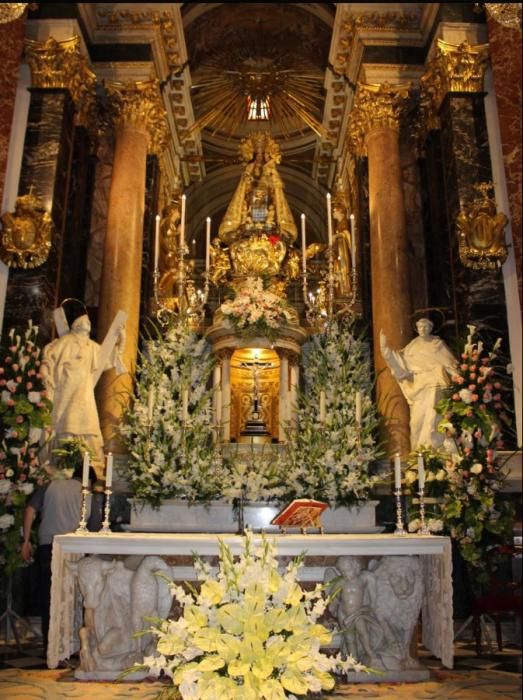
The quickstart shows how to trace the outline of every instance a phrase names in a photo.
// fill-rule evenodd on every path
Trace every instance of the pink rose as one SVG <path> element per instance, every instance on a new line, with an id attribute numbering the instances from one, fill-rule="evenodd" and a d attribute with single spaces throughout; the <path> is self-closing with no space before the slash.
<path id="1" fill-rule="evenodd" d="M 463 470 L 465 471 L 462 471 L 462 475 L 464 478 L 468 478 L 469 476 L 469 472 L 467 470 Z"/>
<path id="2" fill-rule="evenodd" d="M 21 383 L 23 378 L 21 377 L 23 376 L 17 376 L 16 379 L 17 383 Z"/>
<path id="3" fill-rule="evenodd" d="M 18 436 L 18 432 L 15 430 L 13 430 L 11 434 L 11 435 L 13 438 L 17 438 Z"/>
<path id="4" fill-rule="evenodd" d="M 6 381 L 7 380 L 3 379 L 1 380 L 0 381 L 0 386 L 4 386 L 6 385 Z"/>
<path id="5" fill-rule="evenodd" d="M 476 385 L 474 384 L 470 384 L 468 387 L 469 391 L 474 391 L 476 389 Z"/>
<path id="6" fill-rule="evenodd" d="M 19 479 L 20 481 L 24 481 L 28 478 L 27 477 L 24 473 L 20 474 Z"/>
<path id="7" fill-rule="evenodd" d="M 15 372 L 19 370 L 19 365 L 16 363 L 15 362 L 12 366 L 13 371 L 15 371 Z"/>
<path id="8" fill-rule="evenodd" d="M 4 373 L 4 368 L 2 367 L 0 367 L 0 375 Z"/>
<path id="9" fill-rule="evenodd" d="M 479 397 L 479 395 L 474 393 L 471 396 L 471 401 L 474 402 L 478 401 Z"/>
<path id="10" fill-rule="evenodd" d="M 480 406 L 480 410 L 484 411 L 486 410 L 486 406 L 485 404 L 481 404 Z"/>
<path id="11" fill-rule="evenodd" d="M 460 368 L 462 371 L 466 371 L 468 367 L 468 365 L 466 364 L 462 364 L 461 363 Z"/>
<path id="12" fill-rule="evenodd" d="M 454 395 L 453 393 L 452 399 L 455 401 L 459 401 L 460 399 L 459 394 L 455 393 Z"/>
<path id="13" fill-rule="evenodd" d="M 12 354 L 13 353 L 17 351 L 17 346 L 15 345 L 11 346 L 9 346 L 9 350 Z"/>
<path id="14" fill-rule="evenodd" d="M 11 357 L 7 357 L 6 356 L 5 361 L 7 364 L 11 364 L 12 363 L 12 359 Z"/>
<path id="15" fill-rule="evenodd" d="M 502 394 L 498 393 L 494 395 L 493 398 L 494 401 L 500 401 L 501 399 L 501 395 Z"/>
<path id="16" fill-rule="evenodd" d="M 474 432 L 474 437 L 478 439 L 481 438 L 482 434 L 482 431 L 479 429 Z"/>
<path id="17" fill-rule="evenodd" d="M 470 368 L 471 373 L 472 372 L 475 372 L 477 368 L 476 369 L 476 365 L 472 365 Z"/>
<path id="18" fill-rule="evenodd" d="M 463 359 L 467 359 L 468 356 L 467 353 L 466 354 L 465 352 L 461 354 L 461 358 Z"/>
<path id="19" fill-rule="evenodd" d="M 459 377 L 457 380 L 457 383 L 461 385 L 462 384 L 466 381 L 465 380 L 463 377 Z"/>
<path id="20" fill-rule="evenodd" d="M 494 386 L 496 389 L 501 389 L 502 386 L 500 382 L 496 382 L 495 381 Z"/>
<path id="21" fill-rule="evenodd" d="M 15 404 L 15 402 L 11 399 L 10 398 L 7 402 L 7 404 L 9 407 L 13 407 Z"/>
<path id="22" fill-rule="evenodd" d="M 478 377 L 477 382 L 478 384 L 482 384 L 485 380 L 484 377 L 480 377 L 482 376 Z"/>
<path id="23" fill-rule="evenodd" d="M 467 456 L 471 453 L 471 449 L 470 447 L 466 447 L 465 449 L 464 447 L 464 452 Z"/>
<path id="24" fill-rule="evenodd" d="M 491 383 L 488 383 L 485 387 L 486 390 L 491 391 L 492 391 L 494 387 L 493 386 Z"/>
<path id="25" fill-rule="evenodd" d="M 467 409 L 466 415 L 469 417 L 473 416 L 473 412 L 470 408 L 468 411 Z"/>
<path id="26" fill-rule="evenodd" d="M 476 374 L 474 372 L 469 375 L 471 380 L 475 380 L 476 378 Z"/>
<path id="27" fill-rule="evenodd" d="M 33 388 L 33 384 L 30 382 L 29 381 L 26 385 L 27 390 L 31 390 Z"/>
<path id="28" fill-rule="evenodd" d="M 20 415 L 16 417 L 16 423 L 20 424 L 23 423 L 24 419 L 22 415 L 21 417 Z"/>

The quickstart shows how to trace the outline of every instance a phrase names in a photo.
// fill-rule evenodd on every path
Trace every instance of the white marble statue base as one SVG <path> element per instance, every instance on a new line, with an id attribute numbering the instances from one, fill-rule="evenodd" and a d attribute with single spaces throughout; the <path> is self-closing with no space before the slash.
<path id="1" fill-rule="evenodd" d="M 131 514 L 129 531 L 134 532 L 222 533 L 236 533 L 240 528 L 238 509 L 233 509 L 229 503 L 215 501 L 208 504 L 189 504 L 183 500 L 172 499 L 164 501 L 159 508 L 155 509 L 151 506 L 129 499 L 131 506 Z M 375 511 L 378 501 L 369 501 L 360 505 L 349 507 L 328 508 L 321 516 L 322 524 L 325 532 L 334 534 L 355 533 L 370 534 L 382 532 L 383 528 L 375 525 Z M 279 532 L 279 528 L 270 524 L 272 520 L 281 510 L 283 506 L 273 503 L 252 503 L 246 502 L 243 509 L 243 526 L 254 531 Z"/>

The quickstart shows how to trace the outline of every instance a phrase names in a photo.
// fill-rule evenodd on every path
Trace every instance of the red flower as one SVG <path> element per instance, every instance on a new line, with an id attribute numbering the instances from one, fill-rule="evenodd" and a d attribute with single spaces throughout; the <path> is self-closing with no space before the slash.
<path id="1" fill-rule="evenodd" d="M 272 234 L 268 236 L 268 239 L 273 246 L 274 246 L 279 242 L 280 238 L 279 236 L 275 234 Z"/>

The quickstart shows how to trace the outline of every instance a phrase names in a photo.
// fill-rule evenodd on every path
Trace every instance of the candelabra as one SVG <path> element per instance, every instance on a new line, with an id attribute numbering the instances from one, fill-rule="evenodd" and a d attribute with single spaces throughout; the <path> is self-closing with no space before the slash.
<path id="1" fill-rule="evenodd" d="M 397 488 L 395 491 L 396 505 L 396 528 L 393 535 L 400 536 L 407 536 L 407 531 L 405 530 L 402 518 L 401 493 L 401 489 Z"/>
<path id="2" fill-rule="evenodd" d="M 85 534 L 88 532 L 87 525 L 87 497 L 89 493 L 89 489 L 83 486 L 82 492 L 81 518 L 78 527 L 75 532 L 75 534 Z"/>
<path id="3" fill-rule="evenodd" d="M 418 534 L 423 535 L 431 535 L 430 531 L 426 524 L 425 515 L 424 489 L 422 487 L 418 492 L 419 497 L 420 515 L 420 526 Z"/>
<path id="4" fill-rule="evenodd" d="M 111 534 L 110 523 L 109 519 L 110 513 L 110 500 L 112 493 L 112 491 L 109 487 L 104 490 L 105 495 L 104 518 L 100 532 L 100 534 L 105 535 Z"/>

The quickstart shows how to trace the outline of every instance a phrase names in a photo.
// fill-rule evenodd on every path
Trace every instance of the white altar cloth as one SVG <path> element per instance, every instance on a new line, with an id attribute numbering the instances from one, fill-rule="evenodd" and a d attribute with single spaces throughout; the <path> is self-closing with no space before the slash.
<path id="1" fill-rule="evenodd" d="M 393 555 L 419 555 L 422 562 L 424 581 L 424 595 L 422 607 L 422 642 L 448 669 L 453 667 L 453 631 L 451 543 L 449 537 L 411 535 L 398 537 L 391 534 L 283 535 L 267 535 L 276 542 L 278 556 L 295 556 L 304 553 L 309 557 L 356 555 L 374 557 Z M 192 555 L 196 552 L 201 556 L 218 554 L 218 541 L 222 540 L 235 552 L 241 551 L 243 539 L 238 535 L 154 533 L 115 533 L 108 535 L 93 533 L 79 535 L 73 534 L 55 536 L 53 544 L 50 625 L 47 662 L 50 668 L 56 668 L 60 660 L 67 659 L 79 649 L 78 633 L 82 619 L 81 597 L 76 589 L 73 575 L 66 566 L 66 561 L 75 561 L 85 554 L 112 555 Z M 301 580 L 323 581 L 323 567 L 304 567 L 301 572 Z M 189 580 L 195 578 L 194 570 L 189 567 L 175 567 L 175 580 Z"/>

